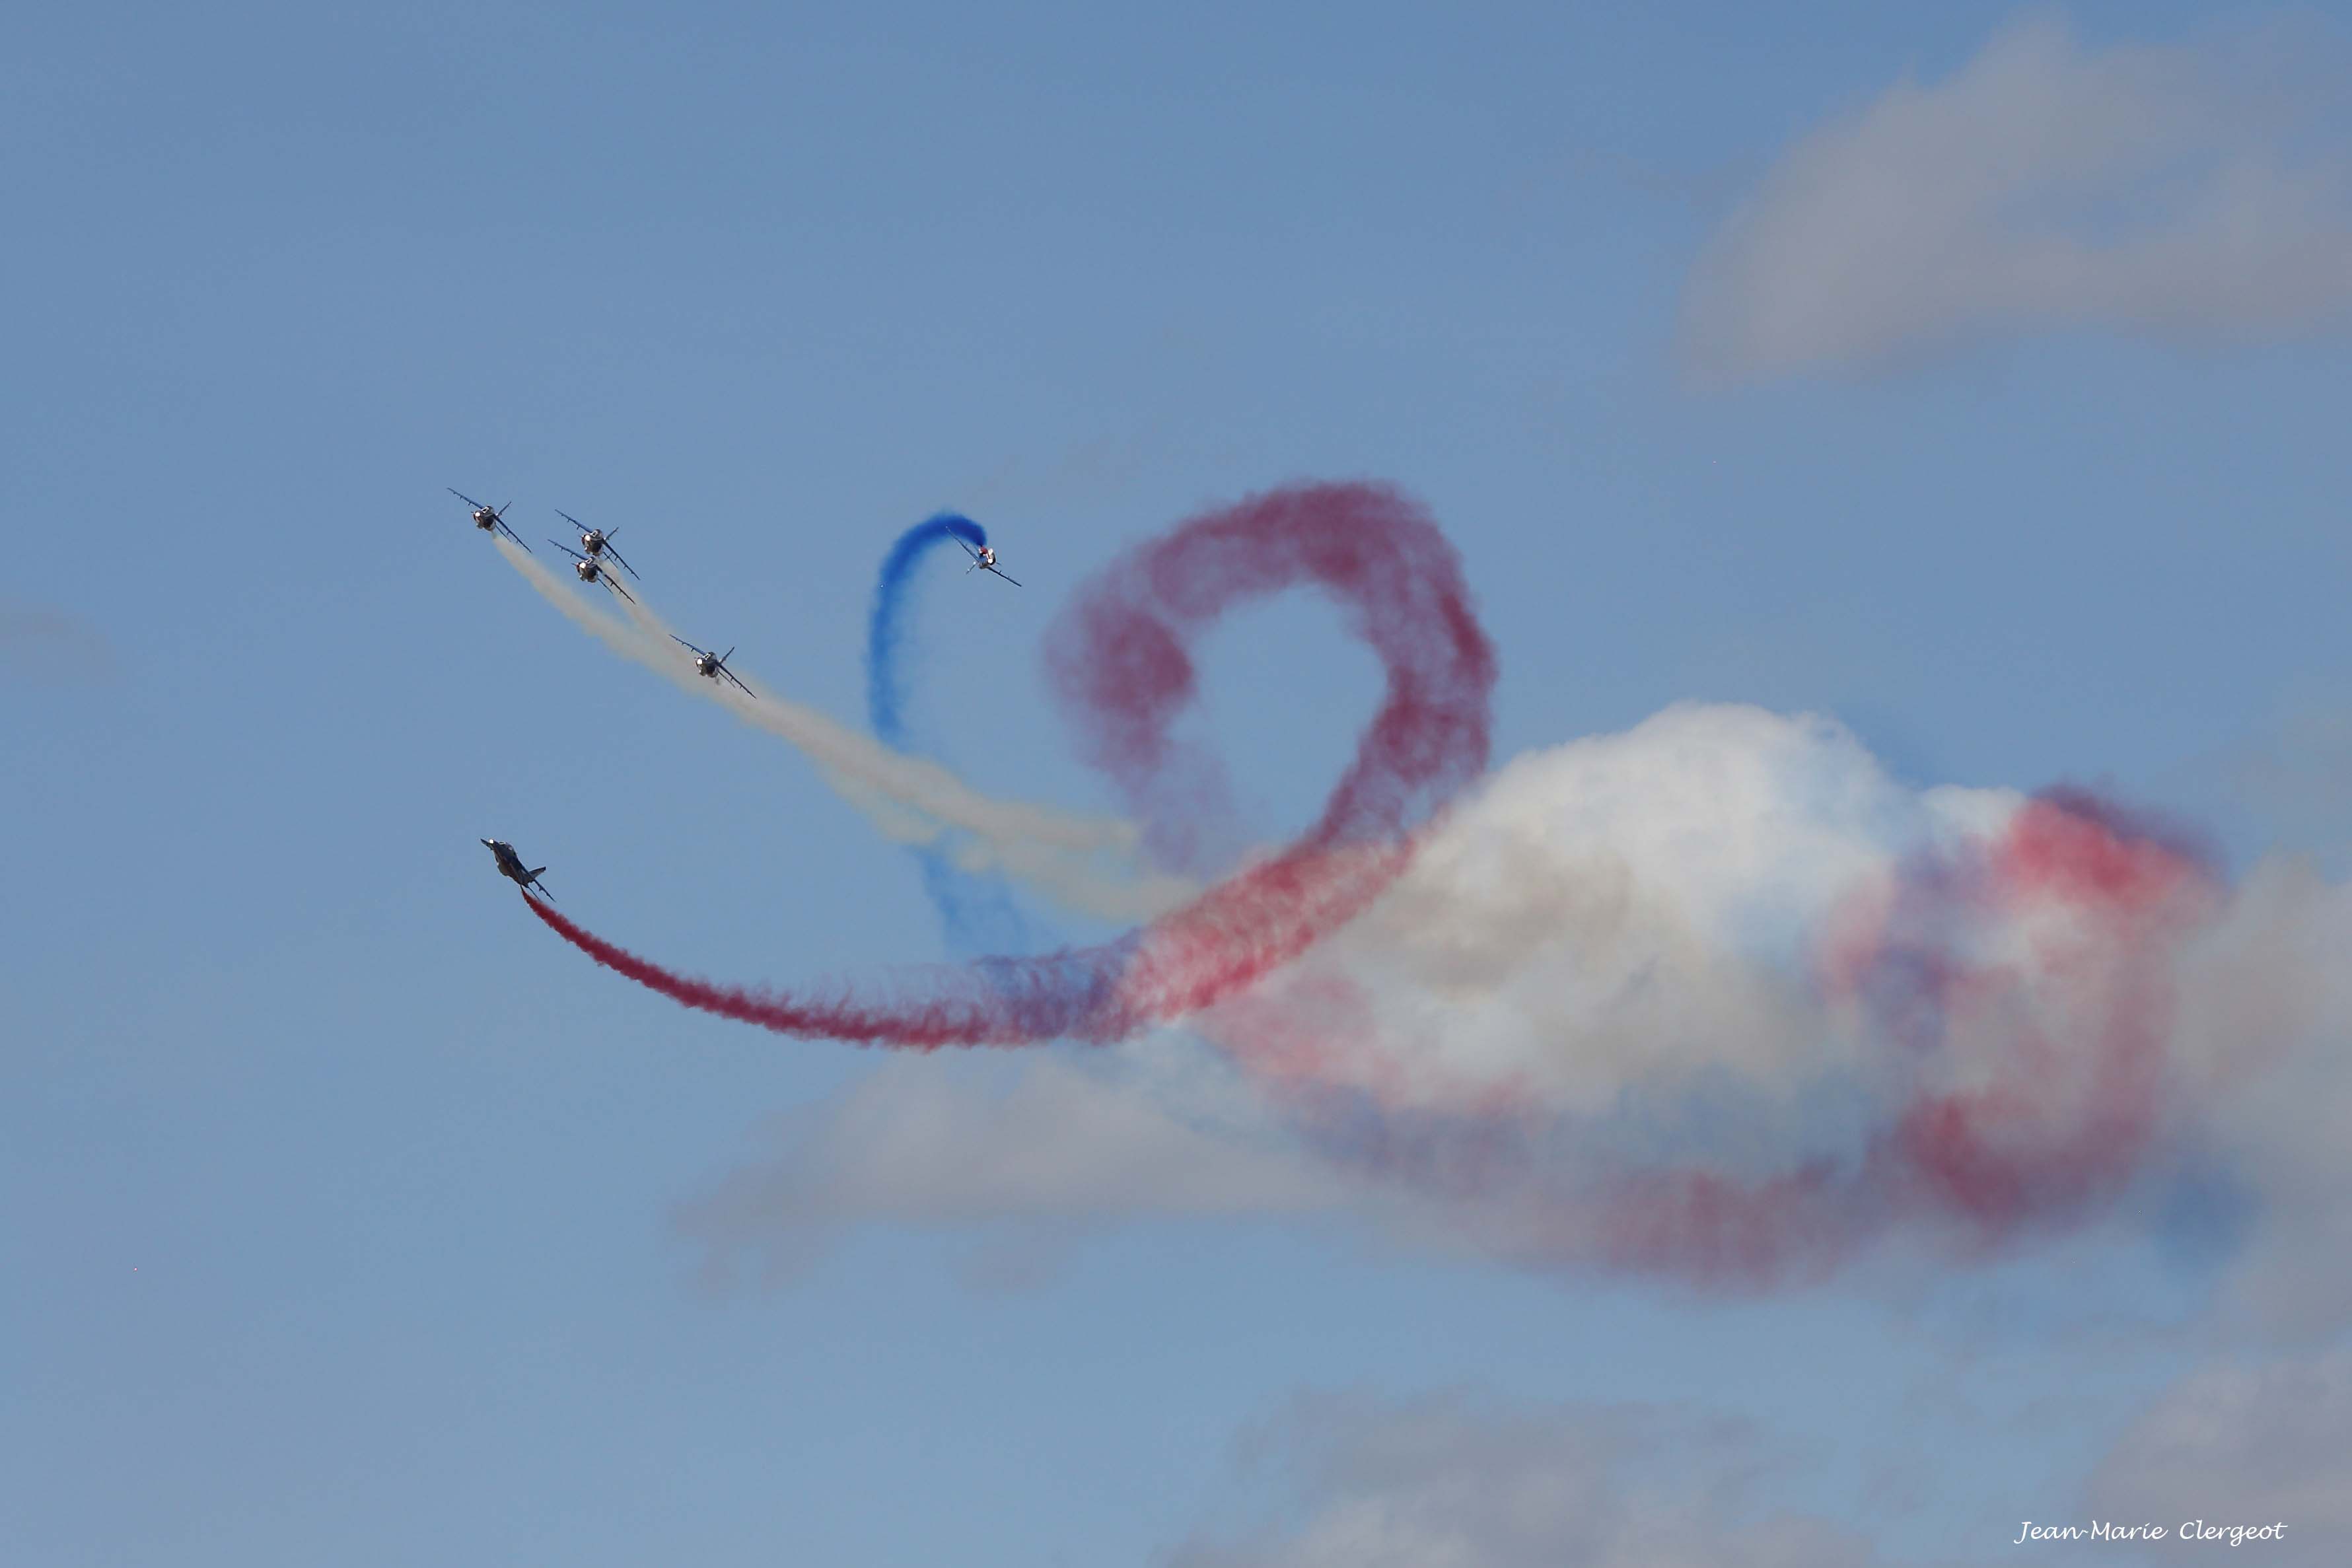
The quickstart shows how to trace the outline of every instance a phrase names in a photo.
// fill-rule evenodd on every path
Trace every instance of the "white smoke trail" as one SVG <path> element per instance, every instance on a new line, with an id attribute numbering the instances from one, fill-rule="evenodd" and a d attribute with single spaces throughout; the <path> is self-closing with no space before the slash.
<path id="1" fill-rule="evenodd" d="M 1187 902 L 1199 890 L 1192 882 L 1145 871 L 1139 864 L 1139 830 L 1120 819 L 1072 814 L 1025 803 L 996 800 L 974 791 L 937 763 L 898 752 L 807 706 L 783 699 L 773 682 L 744 667 L 744 679 L 761 695 L 755 700 L 723 681 L 702 677 L 667 626 L 633 588 L 625 621 L 592 607 L 567 582 L 509 540 L 495 538 L 499 552 L 541 595 L 613 651 L 666 676 L 685 691 L 715 701 L 736 718 L 784 740 L 806 755 L 835 793 L 866 814 L 883 835 L 901 843 L 929 843 L 950 829 L 971 836 L 956 851 L 967 870 L 999 869 L 1080 914 L 1123 922 L 1145 921 Z"/>

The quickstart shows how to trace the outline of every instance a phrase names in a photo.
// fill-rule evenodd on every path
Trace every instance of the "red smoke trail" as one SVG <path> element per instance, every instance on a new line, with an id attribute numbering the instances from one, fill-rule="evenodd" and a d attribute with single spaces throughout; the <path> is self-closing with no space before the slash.
<path id="1" fill-rule="evenodd" d="M 723 984 L 676 973 L 590 933 L 542 901 L 526 896 L 526 903 L 545 923 L 594 961 L 687 1006 L 783 1033 L 929 1050 L 950 1045 L 1013 1044 L 1101 1026 L 1111 1015 L 1101 1005 L 1104 987 L 1066 994 L 1039 984 L 1034 994 L 1013 994 L 972 984 L 974 971 L 949 972 L 919 998 L 876 1001 L 844 994 L 824 999 Z M 1021 961 L 1044 982 L 1050 960 Z M 1052 1029 L 1050 1020 L 1067 1019 L 1066 1028 Z"/>
<path id="2" fill-rule="evenodd" d="M 2170 1098 L 2167 1051 L 2179 948 L 2213 911 L 2218 877 L 2193 847 L 2077 791 L 2029 801 L 1996 837 L 1953 859 L 1906 868 L 1892 888 L 1860 898 L 1825 952 L 1823 985 L 1906 1073 L 1874 1127 L 1851 1153 L 1753 1176 L 1612 1152 L 1528 1090 L 1507 1090 L 1469 1109 L 1429 1109 L 1381 1085 L 1379 1053 L 1360 1049 L 1379 1028 L 1344 981 L 1322 975 L 1298 994 L 1237 999 L 1202 1020 L 1228 1054 L 1286 1106 L 1316 1146 L 1339 1162 L 1456 1205 L 1449 1212 L 1496 1250 L 1546 1265 L 1587 1265 L 1672 1278 L 1706 1287 L 1755 1289 L 1824 1277 L 1895 1227 L 1915 1228 L 1969 1253 L 2082 1219 L 2119 1195 L 2157 1151 Z M 1329 1069 L 1338 1060 L 1365 1088 L 1349 1088 Z"/>
<path id="3" fill-rule="evenodd" d="M 1202 806 L 1223 796 L 1222 771 L 1211 756 L 1178 745 L 1169 733 L 1173 718 L 1198 694 L 1187 642 L 1234 605 L 1311 582 L 1339 600 L 1349 629 L 1375 651 L 1387 675 L 1387 692 L 1355 759 L 1300 847 L 1396 841 L 1406 824 L 1425 816 L 1484 770 L 1494 658 L 1468 605 L 1453 551 L 1420 512 L 1391 490 L 1353 485 L 1280 490 L 1198 520 L 1120 560 L 1094 581 L 1048 637 L 1047 669 L 1092 763 L 1112 775 L 1155 837 L 1151 847 L 1162 865 L 1185 868 L 1190 860 L 1189 829 Z"/>
<path id="4" fill-rule="evenodd" d="M 2175 963 L 2182 942 L 2211 911 L 2217 879 L 2196 848 L 2082 791 L 2057 790 L 2026 804 L 1996 839 L 1959 863 L 1914 868 L 1878 914 L 1874 933 L 1837 943 L 1827 983 L 1879 1026 L 1874 1033 L 1913 1070 L 1910 1089 L 1858 1161 L 1747 1184 L 1689 1170 L 1643 1173 L 1617 1183 L 1601 1202 L 1601 1255 L 1609 1263 L 1720 1285 L 1759 1286 L 1824 1274 L 1895 1225 L 1922 1226 L 1966 1252 L 1982 1253 L 2025 1235 L 2078 1222 L 2119 1195 L 2149 1157 L 2162 1126 Z"/>
<path id="5" fill-rule="evenodd" d="M 1095 760 L 1131 795 L 1164 801 L 1151 787 L 1176 754 L 1168 730 L 1197 689 L 1186 643 L 1233 605 L 1308 584 L 1330 593 L 1384 665 L 1387 692 L 1317 824 L 1280 855 L 1212 888 L 1189 906 L 1114 944 L 1033 959 L 997 959 L 933 976 L 901 997 L 809 996 L 728 986 L 678 974 L 598 938 L 535 900 L 534 913 L 595 961 L 684 1005 L 783 1033 L 918 1048 L 1071 1038 L 1105 1043 L 1197 1010 L 1246 988 L 1362 910 L 1409 863 L 1415 828 L 1486 768 L 1495 658 L 1471 610 L 1455 553 L 1423 510 L 1390 489 L 1361 484 L 1289 487 L 1194 519 L 1117 563 L 1087 587 L 1050 639 L 1049 669 Z"/>
<path id="6" fill-rule="evenodd" d="M 1993 913 L 2018 922 L 2028 946 L 2022 958 L 1957 967 L 1946 1011 L 1961 1048 L 1991 1034 L 2004 1048 L 1976 1053 L 1991 1068 L 1990 1081 L 1965 1089 L 1921 1095 L 1906 1110 L 1881 1155 L 1920 1205 L 1954 1216 L 1988 1241 L 2037 1217 L 2070 1213 L 2121 1190 L 2158 1132 L 2173 991 L 2170 968 L 2179 942 L 2210 909 L 2214 875 L 2186 846 L 2163 838 L 2094 795 L 2068 789 L 2028 803 L 1990 852 L 1988 871 Z M 2027 993 L 2043 996 L 2047 1021 L 2028 1016 Z"/>

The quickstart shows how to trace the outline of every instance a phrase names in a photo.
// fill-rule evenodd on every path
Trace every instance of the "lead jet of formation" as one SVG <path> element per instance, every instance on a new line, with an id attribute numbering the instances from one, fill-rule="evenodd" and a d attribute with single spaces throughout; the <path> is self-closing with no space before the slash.
<path id="1" fill-rule="evenodd" d="M 480 841 L 493 852 L 499 873 L 517 883 L 528 896 L 535 887 L 540 896 L 552 899 L 539 879 L 545 868 L 526 868 L 512 845 L 507 842 L 485 838 Z"/>
<path id="2" fill-rule="evenodd" d="M 449 492 L 471 508 L 474 523 L 479 530 L 500 531 L 528 552 L 529 546 L 503 521 L 502 513 L 511 503 L 494 510 L 450 488 Z"/>
<path id="3" fill-rule="evenodd" d="M 613 578 L 602 562 L 574 551 L 551 538 L 548 542 L 573 559 L 575 574 L 583 582 L 603 582 L 609 589 L 633 603 L 635 598 Z"/>
<path id="4" fill-rule="evenodd" d="M 695 656 L 694 663 L 698 674 L 716 679 L 723 678 L 756 700 L 756 694 L 731 671 L 726 668 L 726 663 L 735 650 L 732 647 L 722 656 L 699 647 L 672 634 L 673 639 L 688 648 Z"/>
<path id="5" fill-rule="evenodd" d="M 611 538 L 617 534 L 617 529 L 611 531 L 589 528 L 560 509 L 556 509 L 559 515 L 579 531 L 581 549 L 592 559 L 608 554 L 635 578 L 640 576 L 610 543 Z"/>
<path id="6" fill-rule="evenodd" d="M 992 547 L 985 545 L 975 547 L 959 536 L 958 542 L 972 558 L 971 564 L 967 567 L 967 575 L 976 570 L 991 572 L 1016 586 L 1023 585 L 1016 580 L 1013 579 L 997 565 L 995 553 Z"/>

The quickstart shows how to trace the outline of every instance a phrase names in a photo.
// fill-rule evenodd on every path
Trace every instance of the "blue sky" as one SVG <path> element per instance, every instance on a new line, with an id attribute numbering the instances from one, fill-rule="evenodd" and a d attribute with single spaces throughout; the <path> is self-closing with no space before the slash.
<path id="1" fill-rule="evenodd" d="M 915 704 L 943 755 L 985 789 L 1105 811 L 1038 679 L 1039 636 L 1077 582 L 1182 515 L 1293 478 L 1380 477 L 1424 500 L 1456 545 L 1500 660 L 1497 759 L 1625 729 L 1689 700 L 1834 715 L 1906 785 L 2095 784 L 2203 824 L 2236 874 L 2295 856 L 2343 874 L 2345 620 L 2346 123 L 2320 80 L 2352 41 L 2336 10 L 1681 5 L 1612 17 L 1554 7 L 880 8 L 796 20 L 750 7 L 56 8 L 0 24 L 0 166 L 8 194 L 0 648 L 0 1515 L 24 1562 L 1306 1563 L 1384 1499 L 1391 1559 L 1642 1561 L 1640 1545 L 1472 1538 L 1408 1481 L 1457 1466 L 1570 1499 L 1633 1466 L 1711 1561 L 1979 1562 L 2007 1549 L 2019 1521 L 2137 1508 L 2178 1411 L 2322 1389 L 2322 1434 L 2352 1433 L 2343 1350 L 2352 1303 L 2315 1289 L 2286 1334 L 2225 1324 L 2233 1263 L 2168 1251 L 2130 1222 L 1978 1268 L 1936 1262 L 1756 1300 L 1430 1247 L 1346 1194 L 1205 1200 L 1186 1184 L 1092 1207 L 953 1205 L 791 1150 L 849 1148 L 857 1108 L 1034 1092 L 1055 1117 L 1148 1080 L 1076 1059 L 897 1062 L 688 1016 L 583 963 L 515 908 L 476 839 L 513 838 L 572 913 L 623 941 L 742 980 L 856 973 L 946 952 L 915 868 L 793 754 L 580 638 L 497 562 L 443 486 L 501 502 L 534 545 L 566 511 L 613 527 L 673 623 L 854 723 L 871 574 L 900 530 L 943 506 L 980 518 L 1025 586 L 926 584 Z M 1323 606 L 1292 600 L 1236 617 L 1207 645 L 1208 723 L 1268 837 L 1309 818 L 1375 696 L 1375 669 Z M 1853 168 L 1967 186 L 1895 160 L 2011 123 L 1999 49 L 2063 14 L 2058 128 L 2022 151 L 2073 172 L 1940 210 L 1925 253 L 1839 245 Z M 715 1279 L 697 1220 L 733 1173 L 781 1158 L 838 1240 L 780 1279 Z M 2154 194 L 2153 239 L 2059 281 L 2004 237 L 2011 209 Z M 2341 1013 L 2324 1027 L 2292 1135 L 2342 1126 Z M 2220 1447 L 2194 1510 L 2234 1517 L 2273 1458 Z M 2306 1551 L 2352 1504 L 2341 1458 L 2309 1481 Z M 2101 136 L 2166 150 L 2161 169 L 2067 161 Z M 1597 1414 L 1632 1405 L 1664 1426 L 1639 1442 Z M 1391 1429 L 1416 1468 L 1366 1457 Z M 1950 121 L 1903 120 L 1906 89 Z"/>

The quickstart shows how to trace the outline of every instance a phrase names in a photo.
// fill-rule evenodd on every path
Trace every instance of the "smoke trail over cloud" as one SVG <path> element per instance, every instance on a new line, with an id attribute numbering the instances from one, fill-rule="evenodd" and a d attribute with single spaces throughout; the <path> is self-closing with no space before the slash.
<path id="1" fill-rule="evenodd" d="M 690 980 L 627 954 L 538 905 L 539 915 L 600 961 L 688 1005 L 788 1032 L 913 1046 L 1123 1038 L 1179 1019 L 1208 1043 L 1263 1113 L 1399 1231 L 1549 1268 L 1625 1270 L 1716 1288 L 1759 1289 L 1818 1279 L 1885 1249 L 1981 1258 L 2092 1224 L 2164 1227 L 2192 1209 L 2229 1215 L 2233 1308 L 2263 1326 L 2337 1324 L 2352 1314 L 2352 1266 L 2341 1266 L 2352 1166 L 2333 1130 L 2352 1115 L 2352 890 L 2286 861 L 2265 862 L 2233 887 L 2194 840 L 2084 792 L 1904 786 L 1836 723 L 1730 706 L 1677 706 L 1629 731 L 1523 755 L 1481 782 L 1492 662 L 1444 541 L 1409 504 L 1365 486 L 1283 490 L 1194 521 L 1121 558 L 1081 593 L 1047 637 L 1047 671 L 1087 757 L 1122 789 L 1163 868 L 1206 870 L 1195 827 L 1223 798 L 1217 759 L 1177 744 L 1172 722 L 1196 694 L 1191 640 L 1230 606 L 1297 584 L 1327 589 L 1388 669 L 1386 698 L 1319 820 L 1302 838 L 1113 946 L 908 976 L 898 990 L 782 996 Z"/>
<path id="2" fill-rule="evenodd" d="M 625 621 L 592 605 L 567 582 L 507 540 L 496 539 L 498 551 L 540 594 L 613 651 L 665 675 L 685 691 L 717 702 L 738 719 L 785 740 L 808 757 L 837 794 L 866 813 L 884 835 L 903 842 L 929 843 L 947 829 L 961 830 L 960 857 L 996 866 L 1076 911 L 1108 920 L 1147 920 L 1178 905 L 1196 889 L 1188 880 L 1146 873 L 1134 864 L 1135 829 L 1122 822 L 985 797 L 935 763 L 900 754 L 811 709 L 783 698 L 775 683 L 742 667 L 760 700 L 699 675 L 639 589 Z"/>
<path id="3" fill-rule="evenodd" d="M 1328 1160 L 1371 1184 L 1439 1200 L 1488 1248 L 1539 1264 L 1634 1270 L 1717 1286 L 1760 1287 L 1822 1277 L 1890 1237 L 1971 1257 L 2112 1214 L 2137 1187 L 2211 1161 L 2246 1090 L 2352 1026 L 2352 1005 L 2328 1000 L 2327 933 L 2346 931 L 2342 889 L 2288 910 L 2265 876 L 2232 891 L 2194 844 L 2084 793 L 1904 788 L 1836 725 L 1740 708 L 1686 706 L 1633 730 L 1517 758 L 1452 812 L 1367 916 L 1258 991 L 1212 1011 L 1199 1025 Z M 2309 1087 L 2341 1108 L 2350 1098 L 2339 1068 Z"/>
<path id="4" fill-rule="evenodd" d="M 906 531 L 887 552 L 878 574 L 869 614 L 866 658 L 868 722 L 878 739 L 900 752 L 912 750 L 905 717 L 907 696 L 903 664 L 908 637 L 906 620 L 917 568 L 934 552 L 961 544 L 974 550 L 987 546 L 986 531 L 971 519 L 944 511 Z M 1029 951 L 1034 945 L 1029 929 L 1000 878 L 962 870 L 949 853 L 932 845 L 911 846 L 929 893 L 950 940 L 969 953 L 1007 953 Z"/>
<path id="5" fill-rule="evenodd" d="M 1448 808 L 1372 906 L 1297 962 L 1188 1018 L 1269 1120 L 1197 1119 L 1180 1079 L 1129 1082 L 1123 1094 L 1197 1129 L 1200 1144 L 1254 1154 L 1277 1129 L 1402 1238 L 1553 1269 L 1628 1272 L 1730 1290 L 1804 1285 L 1881 1255 L 1986 1260 L 2095 1226 L 2168 1236 L 2218 1204 L 2227 1224 L 2205 1260 L 2232 1267 L 2225 1306 L 2263 1331 L 2339 1323 L 2352 1309 L 2352 1268 L 2340 1266 L 2352 1167 L 2334 1130 L 2352 1110 L 2351 892 L 2286 862 L 2267 863 L 2231 888 L 2193 841 L 2083 792 L 1906 787 L 1835 723 L 1738 707 L 1682 706 L 1632 730 L 1519 757 Z M 1073 1150 L 1059 1166 L 1071 1193 L 999 1194 L 1003 1217 L 1055 1214 L 1112 1173 L 1101 1155 Z M 925 1134 L 984 1151 L 1006 1137 L 975 1104 L 968 1124 L 939 1096 L 923 1102 Z M 765 1247 L 796 1222 L 731 1211 L 737 1238 Z M 1164 1202 L 1118 1168 L 1138 1214 L 1171 1205 L 1189 1178 L 1171 1172 Z M 819 1174 L 766 1172 L 757 1191 L 801 1194 Z"/>
<path id="6" fill-rule="evenodd" d="M 931 1049 L 942 1045 L 1121 1039 L 1247 989 L 1360 911 L 1409 861 L 1415 828 L 1485 768 L 1494 658 L 1470 611 L 1457 560 L 1430 520 L 1392 490 L 1342 484 L 1283 489 L 1193 520 L 1119 563 L 1083 594 L 1054 641 L 1064 691 L 1077 707 L 1091 749 L 1125 783 L 1137 783 L 1169 751 L 1167 730 L 1195 687 L 1185 641 L 1232 605 L 1297 584 L 1315 584 L 1341 600 L 1353 629 L 1376 648 L 1389 675 L 1385 698 L 1317 824 L 1284 852 L 1227 879 L 1188 905 L 1119 942 L 1043 958 L 991 960 L 889 997 L 843 993 L 821 998 L 724 986 L 679 974 L 623 951 L 534 900 L 534 913 L 598 962 L 687 1005 L 782 1032 Z"/>

